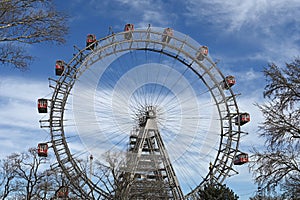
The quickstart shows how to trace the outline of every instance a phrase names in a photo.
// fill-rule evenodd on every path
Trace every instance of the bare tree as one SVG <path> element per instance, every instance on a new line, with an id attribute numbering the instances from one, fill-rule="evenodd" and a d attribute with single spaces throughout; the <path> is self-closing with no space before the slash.
<path id="1" fill-rule="evenodd" d="M 41 173 L 41 178 L 38 185 L 37 186 L 36 192 L 35 192 L 38 199 L 50 199 L 54 197 L 56 192 L 61 185 L 62 179 L 61 172 L 57 169 L 47 169 Z"/>
<path id="2" fill-rule="evenodd" d="M 36 195 L 38 186 L 44 174 L 39 172 L 39 168 L 41 164 L 41 160 L 38 158 L 37 154 L 36 149 L 32 148 L 27 151 L 29 152 L 17 153 L 12 154 L 2 161 L 1 170 L 2 172 L 1 187 L 5 188 L 1 192 L 1 198 L 5 199 L 9 197 L 13 197 L 21 199 L 33 199 Z"/>
<path id="3" fill-rule="evenodd" d="M 253 169 L 256 182 L 260 184 L 265 189 L 272 190 L 278 187 L 284 188 L 286 190 L 300 191 L 300 185 L 294 183 L 300 183 L 300 177 L 300 109 L 300 59 L 295 59 L 295 61 L 289 64 L 286 64 L 286 68 L 282 69 L 278 67 L 274 64 L 270 64 L 264 71 L 267 80 L 264 95 L 268 102 L 263 105 L 257 105 L 264 116 L 265 120 L 260 126 L 260 137 L 265 138 L 265 149 L 254 149 L 253 163 L 249 166 Z"/>
<path id="4" fill-rule="evenodd" d="M 124 200 L 129 199 L 129 187 L 133 182 L 124 171 L 124 159 L 125 159 L 121 152 L 107 152 L 105 155 L 105 159 L 108 164 L 108 166 L 103 165 L 100 163 L 95 163 L 98 168 L 98 172 L 102 172 L 101 176 L 98 175 L 100 181 L 105 184 L 107 189 L 111 194 L 113 199 L 117 199 Z"/>
<path id="5" fill-rule="evenodd" d="M 46 1 L 44 0 L 0 0 L 0 62 L 4 65 L 11 65 L 21 70 L 27 69 L 30 63 L 34 58 L 26 52 L 26 46 L 38 43 L 47 42 L 61 44 L 65 42 L 64 36 L 68 33 L 68 29 L 66 26 L 66 20 L 67 18 L 65 14 L 56 10 L 51 0 Z"/>
<path id="6" fill-rule="evenodd" d="M 28 151 L 23 153 L 19 154 L 19 161 L 17 162 L 17 166 L 15 171 L 16 175 L 16 176 L 19 180 L 18 184 L 20 188 L 19 192 L 20 192 L 23 197 L 28 200 L 36 198 L 36 197 L 38 186 L 45 175 L 42 171 L 41 173 L 39 169 L 43 162 L 38 156 L 35 148 L 30 148 Z"/>
<path id="7" fill-rule="evenodd" d="M 8 156 L 0 161 L 0 199 L 29 199 L 33 200 L 38 199 L 38 200 L 47 199 L 61 199 L 56 195 L 61 187 L 64 186 L 68 187 L 68 198 L 80 199 L 80 194 L 72 184 L 66 178 L 63 174 L 60 168 L 53 168 L 49 169 L 47 163 L 49 158 L 42 158 L 38 157 L 37 152 L 35 148 L 31 148 L 26 152 L 18 153 L 14 153 Z M 76 177 L 74 173 L 74 179 L 76 183 Z M 42 165 L 47 164 L 44 166 Z"/>
<path id="8" fill-rule="evenodd" d="M 15 174 L 16 166 L 18 156 L 17 154 L 13 154 L 2 160 L 1 161 L 0 172 L 1 170 L 0 177 L 0 198 L 4 200 L 5 199 L 9 196 L 9 194 L 17 191 L 18 189 L 16 182 Z"/>

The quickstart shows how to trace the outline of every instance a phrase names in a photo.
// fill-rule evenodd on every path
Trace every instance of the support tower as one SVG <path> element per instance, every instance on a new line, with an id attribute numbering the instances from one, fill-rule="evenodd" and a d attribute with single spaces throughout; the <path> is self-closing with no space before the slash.
<path id="1" fill-rule="evenodd" d="M 130 134 L 129 145 L 124 172 L 120 178 L 119 178 L 126 191 L 122 190 L 122 196 L 128 196 L 124 199 L 136 200 L 139 199 L 162 199 L 167 200 L 172 199 L 177 200 L 184 199 L 184 197 L 170 160 L 168 154 L 157 126 L 156 113 L 156 109 L 152 106 L 148 106 L 143 114 L 139 118 L 139 127 Z"/>

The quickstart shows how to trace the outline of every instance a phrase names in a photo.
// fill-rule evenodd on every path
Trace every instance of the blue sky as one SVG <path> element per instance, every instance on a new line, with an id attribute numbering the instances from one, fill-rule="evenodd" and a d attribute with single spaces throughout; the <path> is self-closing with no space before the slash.
<path id="1" fill-rule="evenodd" d="M 233 74 L 238 82 L 233 88 L 236 93 L 242 93 L 237 98 L 240 109 L 251 113 L 251 123 L 244 127 L 249 134 L 241 139 L 241 149 L 247 151 L 253 146 L 263 145 L 263 141 L 257 143 L 257 125 L 263 119 L 258 110 L 253 104 L 264 102 L 262 94 L 265 81 L 262 71 L 270 61 L 281 66 L 299 56 L 300 46 L 300 0 L 232 0 L 228 1 L 220 0 L 184 0 L 180 1 L 162 0 L 108 0 L 96 1 L 76 0 L 63 2 L 56 0 L 55 2 L 59 9 L 67 13 L 71 17 L 68 23 L 71 32 L 66 36 L 67 42 L 64 46 L 56 46 L 48 44 L 35 45 L 27 48 L 28 52 L 35 56 L 35 60 L 30 67 L 29 71 L 23 72 L 7 67 L 0 67 L 0 138 L 1 142 L 0 153 L 1 158 L 13 152 L 26 150 L 49 137 L 47 131 L 40 129 L 38 121 L 43 117 L 36 112 L 36 100 L 41 97 L 49 97 L 52 91 L 48 87 L 48 77 L 54 77 L 54 64 L 56 59 L 70 60 L 74 52 L 73 44 L 82 49 L 85 45 L 85 38 L 88 33 L 94 33 L 99 38 L 106 36 L 109 32 L 109 26 L 115 32 L 121 32 L 125 23 L 133 23 L 137 27 L 145 27 L 149 25 L 156 27 L 170 27 L 177 31 L 186 34 L 201 44 L 208 45 L 210 56 L 213 60 L 218 61 L 218 66 L 225 75 Z M 229 178 L 224 182 L 239 195 L 241 200 L 247 199 L 255 194 L 257 187 L 254 183 L 246 165 L 236 168 L 240 174 Z"/>

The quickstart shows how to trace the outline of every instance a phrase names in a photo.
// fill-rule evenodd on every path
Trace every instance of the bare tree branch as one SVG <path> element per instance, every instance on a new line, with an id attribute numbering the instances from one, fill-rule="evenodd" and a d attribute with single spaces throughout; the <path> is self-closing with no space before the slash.
<path id="1" fill-rule="evenodd" d="M 291 191 L 291 187 L 295 190 L 300 191 L 300 185 L 294 184 L 300 182 L 300 127 L 300 79 L 300 60 L 296 59 L 292 64 L 286 64 L 286 68 L 281 69 L 274 64 L 270 64 L 264 71 L 267 80 L 264 95 L 269 101 L 263 105 L 257 105 L 263 114 L 265 119 L 263 123 L 259 126 L 260 130 L 260 137 L 265 139 L 266 149 L 253 149 L 253 161 L 249 167 L 253 170 L 256 182 L 263 186 L 264 189 L 269 190 L 274 190 L 278 187 L 280 187 L 287 191 Z"/>
<path id="2" fill-rule="evenodd" d="M 0 62 L 3 64 L 11 65 L 19 69 L 27 69 L 33 58 L 25 50 L 26 46 L 20 44 L 27 44 L 32 45 L 32 44 L 48 42 L 57 44 L 61 44 L 65 43 L 65 36 L 69 30 L 66 26 L 66 21 L 67 17 L 65 13 L 59 12 L 55 9 L 51 0 L 46 1 L 44 0 L 1 0 L 0 9 L 0 48 L 1 52 L 0 57 Z"/>
<path id="3" fill-rule="evenodd" d="M 290 106 L 290 108 L 296 103 L 300 101 L 300 88 L 299 84 L 300 70 L 300 59 L 296 59 L 292 64 L 286 64 L 286 69 L 282 70 L 274 64 L 270 64 L 269 67 L 264 70 L 265 75 L 268 83 L 265 88 L 264 96 L 272 100 L 276 99 L 278 104 L 278 108 L 284 109 Z"/>

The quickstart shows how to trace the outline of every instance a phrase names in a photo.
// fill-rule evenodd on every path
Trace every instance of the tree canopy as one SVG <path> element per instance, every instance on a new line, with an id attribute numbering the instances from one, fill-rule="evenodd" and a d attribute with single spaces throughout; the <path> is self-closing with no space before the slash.
<path id="1" fill-rule="evenodd" d="M 206 184 L 198 193 L 200 199 L 203 200 L 238 200 L 239 197 L 229 188 L 225 185 L 217 184 Z"/>

